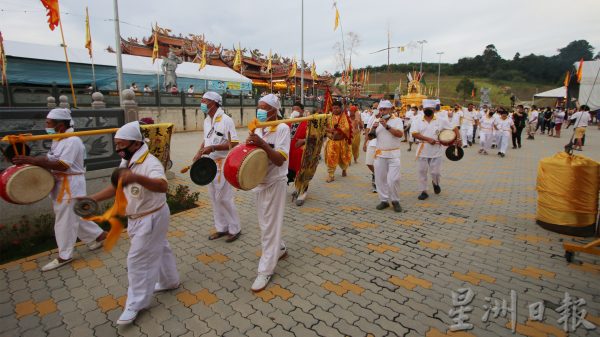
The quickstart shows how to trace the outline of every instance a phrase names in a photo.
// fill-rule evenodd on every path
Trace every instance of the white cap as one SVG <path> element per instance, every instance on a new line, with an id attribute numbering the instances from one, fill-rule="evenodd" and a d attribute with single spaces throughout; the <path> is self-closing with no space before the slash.
<path id="1" fill-rule="evenodd" d="M 379 103 L 378 108 L 381 109 L 389 108 L 393 108 L 393 107 L 392 103 L 388 100 L 381 100 Z"/>
<path id="2" fill-rule="evenodd" d="M 119 128 L 116 133 L 114 138 L 117 139 L 137 141 L 143 141 L 143 139 L 140 128 L 140 125 L 138 121 L 134 121 L 126 124 Z"/>
<path id="3" fill-rule="evenodd" d="M 218 93 L 210 91 L 208 91 L 201 97 L 212 101 L 213 101 L 219 104 L 220 105 L 222 105 L 222 97 Z"/>
<path id="4" fill-rule="evenodd" d="M 58 120 L 70 120 L 72 119 L 70 110 L 65 108 L 57 108 L 53 109 L 48 113 L 46 117 L 47 119 Z"/>
<path id="5" fill-rule="evenodd" d="M 276 95 L 272 94 L 267 94 L 269 95 L 266 95 L 259 100 L 259 102 L 264 102 L 274 108 L 279 109 L 281 108 L 281 105 L 279 99 Z"/>
<path id="6" fill-rule="evenodd" d="M 426 99 L 425 99 L 422 101 L 423 109 L 431 108 L 433 109 L 435 108 L 437 103 L 436 100 Z"/>

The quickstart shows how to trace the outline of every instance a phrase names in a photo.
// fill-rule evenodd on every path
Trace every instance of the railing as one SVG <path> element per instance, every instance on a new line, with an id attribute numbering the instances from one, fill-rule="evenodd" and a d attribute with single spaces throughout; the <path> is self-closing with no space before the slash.
<path id="1" fill-rule="evenodd" d="M 11 86 L 7 87 L 0 87 L 0 107 L 47 107 L 47 97 L 54 97 L 58 105 L 59 101 L 59 96 L 63 95 L 68 97 L 68 102 L 72 104 L 73 100 L 72 94 L 70 88 L 65 88 L 54 86 Z M 183 92 L 175 94 L 154 91 L 152 92 L 136 92 L 135 100 L 140 107 L 148 106 L 157 107 L 163 106 L 168 107 L 199 107 L 203 95 L 199 93 L 190 94 Z M 224 95 L 224 106 L 255 107 L 261 97 L 237 96 L 232 96 Z M 86 89 L 80 88 L 76 88 L 75 93 L 77 99 L 78 107 L 90 107 L 92 102 L 91 92 Z M 104 102 L 107 107 L 120 107 L 118 91 L 101 91 L 104 96 Z M 322 103 L 314 99 L 305 99 L 305 106 L 314 108 L 318 107 Z M 282 107 L 291 107 L 295 101 L 291 98 L 284 98 L 282 101 Z"/>

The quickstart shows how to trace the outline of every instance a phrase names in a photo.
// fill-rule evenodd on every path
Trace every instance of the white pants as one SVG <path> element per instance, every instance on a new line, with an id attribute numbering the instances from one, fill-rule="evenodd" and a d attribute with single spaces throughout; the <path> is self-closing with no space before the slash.
<path id="1" fill-rule="evenodd" d="M 490 149 L 493 142 L 492 139 L 493 139 L 493 135 L 491 131 L 483 130 L 481 130 L 480 135 L 480 142 L 481 148 L 487 152 Z"/>
<path id="2" fill-rule="evenodd" d="M 258 274 L 265 275 L 272 275 L 278 262 L 280 250 L 286 246 L 282 239 L 282 228 L 285 209 L 287 187 L 286 180 L 282 180 L 273 183 L 269 186 L 256 192 L 257 209 L 259 226 L 261 231 L 261 239 L 262 253 L 258 267 Z"/>
<path id="3" fill-rule="evenodd" d="M 399 193 L 401 172 L 400 171 L 400 158 L 387 158 L 377 157 L 374 162 L 374 166 L 377 189 L 381 202 L 399 201 Z"/>
<path id="4" fill-rule="evenodd" d="M 129 284 L 125 308 L 137 311 L 141 310 L 149 306 L 154 292 L 156 282 L 161 287 L 168 288 L 177 286 L 180 281 L 175 258 L 167 240 L 170 212 L 166 203 L 160 210 L 139 219 L 130 219 L 128 223 L 128 232 L 130 239 L 130 247 L 127 258 L 128 278 Z"/>
<path id="5" fill-rule="evenodd" d="M 74 213 L 73 208 L 75 200 L 64 199 L 61 204 L 54 200 L 52 201 L 55 215 L 55 221 L 54 230 L 60 258 L 66 260 L 72 258 L 75 243 L 78 237 L 85 243 L 89 243 L 95 240 L 102 234 L 103 230 L 94 222 L 82 220 L 79 216 Z"/>
<path id="6" fill-rule="evenodd" d="M 499 134 L 499 152 L 504 153 L 506 153 L 507 148 L 510 140 L 511 140 L 511 135 L 510 133 L 502 132 L 500 133 Z"/>
<path id="7" fill-rule="evenodd" d="M 467 146 L 469 142 L 473 143 L 473 125 L 462 125 L 460 129 L 461 136 L 462 140 L 462 144 L 463 146 Z"/>
<path id="8" fill-rule="evenodd" d="M 428 184 L 427 178 L 428 170 L 430 174 L 433 182 L 438 186 L 440 182 L 441 172 L 442 157 L 432 158 L 424 158 L 418 157 L 418 164 L 419 186 L 420 190 L 426 192 Z"/>
<path id="9" fill-rule="evenodd" d="M 218 171 L 216 177 L 208 186 L 209 197 L 210 197 L 213 208 L 214 225 L 217 232 L 227 232 L 230 234 L 236 234 L 240 232 L 241 228 L 239 216 L 234 201 L 234 197 L 233 188 L 226 180 L 222 174 L 222 171 Z"/>
<path id="10" fill-rule="evenodd" d="M 366 166 L 367 165 L 374 165 L 375 155 L 376 150 L 376 146 L 369 146 L 368 144 L 365 159 Z"/>
<path id="11" fill-rule="evenodd" d="M 494 130 L 492 136 L 492 144 L 494 145 L 498 145 L 500 140 L 500 132 L 496 130 Z"/>

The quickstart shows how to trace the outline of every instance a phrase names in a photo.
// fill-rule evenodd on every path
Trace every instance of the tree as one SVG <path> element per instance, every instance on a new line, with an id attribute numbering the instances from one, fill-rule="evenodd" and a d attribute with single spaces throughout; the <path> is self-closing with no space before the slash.
<path id="1" fill-rule="evenodd" d="M 465 77 L 457 84 L 456 88 L 456 92 L 462 95 L 463 100 L 466 100 L 471 94 L 475 87 L 475 82 L 466 77 Z"/>

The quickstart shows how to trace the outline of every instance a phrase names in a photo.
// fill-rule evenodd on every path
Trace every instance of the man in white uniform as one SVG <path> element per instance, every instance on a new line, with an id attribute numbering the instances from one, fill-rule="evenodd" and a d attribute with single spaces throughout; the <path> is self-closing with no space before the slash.
<path id="1" fill-rule="evenodd" d="M 261 239 L 262 253 L 258 267 L 258 275 L 251 287 L 252 291 L 259 292 L 265 289 L 271 278 L 278 261 L 287 255 L 287 250 L 282 238 L 282 229 L 286 198 L 289 149 L 290 149 L 290 132 L 288 124 L 282 123 L 275 126 L 255 130 L 247 139 L 247 143 L 260 147 L 266 152 L 269 160 L 267 173 L 263 181 L 255 188 L 258 219 L 261 232 Z M 262 122 L 277 120 L 277 112 L 281 107 L 279 99 L 274 94 L 268 94 L 259 100 L 257 114 L 257 119 Z"/>
<path id="2" fill-rule="evenodd" d="M 575 143 L 573 149 L 578 151 L 582 151 L 583 141 L 585 134 L 586 129 L 591 119 L 590 109 L 587 105 L 582 105 L 578 111 L 572 114 L 569 120 L 566 128 L 568 129 L 571 125 L 575 125 L 575 136 L 574 134 Z"/>
<path id="3" fill-rule="evenodd" d="M 375 154 L 377 142 L 376 138 L 370 138 L 368 134 L 376 129 L 378 125 L 378 121 L 380 114 L 378 110 L 378 104 L 377 102 L 373 104 L 373 111 L 366 126 L 365 131 L 365 138 L 363 146 L 363 152 L 366 152 L 366 157 L 365 161 L 367 166 L 372 173 L 372 183 L 373 193 L 377 193 L 377 189 L 375 179 L 374 162 L 375 158 Z"/>
<path id="4" fill-rule="evenodd" d="M 213 180 L 208 186 L 209 197 L 213 206 L 213 215 L 216 232 L 208 236 L 209 240 L 214 240 L 227 235 L 226 242 L 232 242 L 238 239 L 241 234 L 241 228 L 240 221 L 234 201 L 233 187 L 227 181 L 223 175 L 222 167 L 229 150 L 239 143 L 234 122 L 230 117 L 226 115 L 221 107 L 222 99 L 220 95 L 215 92 L 208 92 L 204 94 L 202 100 L 201 109 L 206 115 L 204 122 L 204 139 L 200 149 L 194 158 L 194 162 L 203 156 L 208 156 L 216 162 L 217 166 L 217 174 Z"/>
<path id="5" fill-rule="evenodd" d="M 479 120 L 480 138 L 480 143 L 481 147 L 479 151 L 480 154 L 488 155 L 488 152 L 491 148 L 492 143 L 494 135 L 493 136 L 494 127 L 496 120 L 492 112 L 488 110 L 486 114 Z"/>
<path id="6" fill-rule="evenodd" d="M 53 140 L 50 150 L 45 157 L 16 156 L 13 160 L 13 164 L 27 164 L 39 166 L 51 171 L 55 178 L 54 188 L 50 194 L 55 215 L 55 223 L 54 227 L 56 240 L 58 248 L 58 257 L 42 267 L 42 271 L 47 271 L 55 269 L 72 261 L 74 246 L 78 237 L 87 244 L 91 251 L 101 247 L 107 234 L 94 222 L 83 220 L 73 212 L 74 199 L 86 195 L 86 186 L 84 161 L 85 155 L 85 146 L 79 137 L 74 136 L 66 138 Z M 46 132 L 49 134 L 74 132 L 70 110 L 59 108 L 50 111 L 46 118 Z"/>
<path id="7" fill-rule="evenodd" d="M 463 148 L 470 146 L 472 146 L 473 142 L 473 134 L 475 119 L 475 112 L 473 108 L 473 104 L 469 103 L 467 110 L 461 111 L 461 119 L 460 130 L 462 141 Z"/>
<path id="8" fill-rule="evenodd" d="M 412 105 L 410 109 L 407 113 L 408 117 L 408 137 L 409 147 L 408 151 L 410 152 L 412 150 L 412 146 L 415 141 L 413 137 L 412 136 L 412 132 L 411 132 L 413 125 L 417 125 L 416 124 L 423 116 L 423 114 L 418 112 L 416 106 Z"/>
<path id="9" fill-rule="evenodd" d="M 374 163 L 376 181 L 380 200 L 380 204 L 375 207 L 380 211 L 388 207 L 392 204 L 395 212 L 401 212 L 402 210 L 399 201 L 400 175 L 400 160 L 402 137 L 404 136 L 402 119 L 392 116 L 393 106 L 389 100 L 384 100 L 379 103 L 379 110 L 381 115 L 378 127 L 376 128 L 377 144 L 376 157 Z"/>
<path id="10" fill-rule="evenodd" d="M 435 195 L 441 193 L 440 181 L 441 173 L 442 156 L 446 148 L 439 143 L 438 136 L 441 131 L 447 129 L 451 129 L 455 132 L 458 144 L 460 141 L 460 135 L 457 128 L 452 128 L 447 119 L 438 118 L 434 115 L 435 101 L 431 100 L 423 100 L 424 110 L 424 116 L 413 128 L 412 132 L 414 138 L 421 141 L 417 151 L 419 186 L 421 193 L 418 197 L 419 201 L 428 198 L 427 189 L 427 180 L 428 170 L 431 176 Z"/>
<path id="11" fill-rule="evenodd" d="M 366 128 L 368 122 L 372 113 L 373 112 L 369 109 L 365 109 L 361 114 L 361 119 L 363 124 L 363 128 Z"/>
<path id="12" fill-rule="evenodd" d="M 127 204 L 126 213 L 128 220 L 127 230 L 130 240 L 130 247 L 127 258 L 127 265 L 129 285 L 125 307 L 117 322 L 118 326 L 132 323 L 140 310 L 147 308 L 150 304 L 154 292 L 179 288 L 180 281 L 175 258 L 167 240 L 167 234 L 170 218 L 170 211 L 166 201 L 166 195 L 168 184 L 163 166 L 159 160 L 149 152 L 148 146 L 144 143 L 138 122 L 131 122 L 121 127 L 115 135 L 115 143 L 116 151 L 122 159 L 120 167 L 125 169 L 120 175 Z M 111 185 L 90 197 L 98 202 L 115 196 L 116 189 Z"/>
<path id="13" fill-rule="evenodd" d="M 505 157 L 506 151 L 508 147 L 508 143 L 512 136 L 512 135 L 516 130 L 513 119 L 508 116 L 508 112 L 503 108 L 499 108 L 500 118 L 495 120 L 495 128 L 498 132 L 498 146 L 499 150 L 498 154 L 501 158 Z"/>

